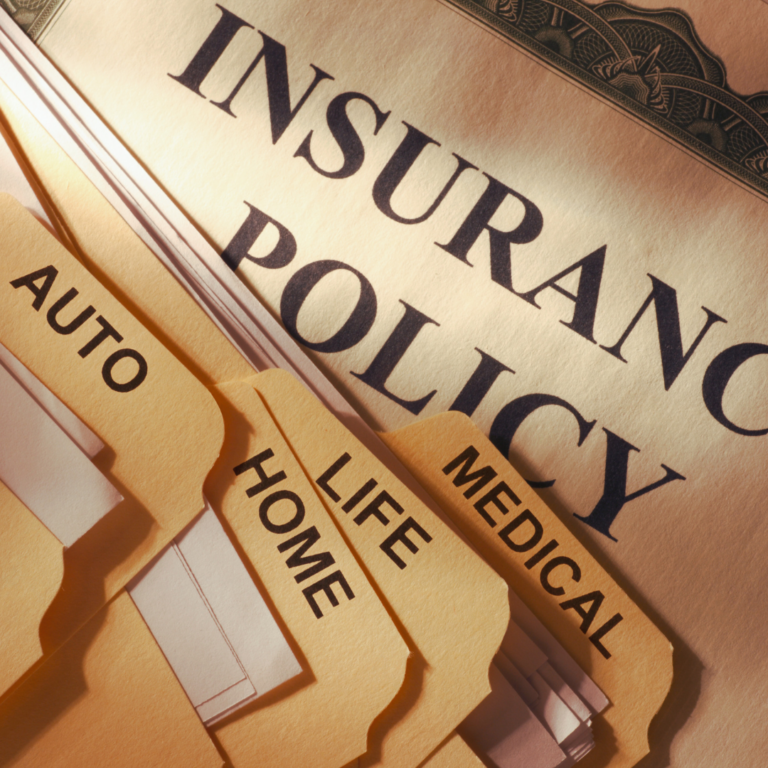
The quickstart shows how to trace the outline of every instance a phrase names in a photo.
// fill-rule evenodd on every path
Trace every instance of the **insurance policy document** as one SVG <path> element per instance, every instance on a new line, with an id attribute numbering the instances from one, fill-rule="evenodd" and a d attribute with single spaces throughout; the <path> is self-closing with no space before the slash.
<path id="1" fill-rule="evenodd" d="M 768 7 L 759 0 L 709 4 L 687 1 L 681 12 L 657 13 L 656 2 L 634 10 L 617 3 L 601 11 L 580 2 L 330 2 L 143 2 L 105 7 L 94 0 L 74 0 L 51 8 L 37 42 L 219 249 L 226 264 L 265 302 L 375 427 L 388 430 L 450 408 L 468 413 L 553 505 L 595 542 L 656 614 L 680 651 L 671 709 L 659 723 L 657 759 L 681 767 L 748 759 L 766 746 L 762 712 L 743 703 L 761 700 L 767 679 L 762 645 L 768 613 L 761 598 L 760 562 L 766 554 L 764 443 L 768 429 L 766 382 L 768 343 L 765 177 L 768 159 L 764 65 Z"/>

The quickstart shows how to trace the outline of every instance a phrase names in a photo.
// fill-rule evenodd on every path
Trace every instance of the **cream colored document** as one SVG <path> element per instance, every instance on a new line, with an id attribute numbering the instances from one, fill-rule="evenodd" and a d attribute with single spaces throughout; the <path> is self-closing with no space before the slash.
<path id="1" fill-rule="evenodd" d="M 652 735 L 658 762 L 687 767 L 729 760 L 721 732 L 734 733 L 744 760 L 768 747 L 760 718 L 744 720 L 737 702 L 760 698 L 768 680 L 761 660 L 766 613 L 755 563 L 768 551 L 768 531 L 761 511 L 766 490 L 763 453 L 768 414 L 765 397 L 767 338 L 764 186 L 768 153 L 762 57 L 767 26 L 765 3 L 685 3 L 686 14 L 633 17 L 624 5 L 604 3 L 598 20 L 584 2 L 551 2 L 532 20 L 533 3 L 343 2 L 183 2 L 114 4 L 70 0 L 41 32 L 40 46 L 218 248 L 229 268 L 261 298 L 374 426 L 391 429 L 450 408 L 469 414 L 563 517 L 572 519 L 616 567 L 678 648 L 671 703 Z"/>

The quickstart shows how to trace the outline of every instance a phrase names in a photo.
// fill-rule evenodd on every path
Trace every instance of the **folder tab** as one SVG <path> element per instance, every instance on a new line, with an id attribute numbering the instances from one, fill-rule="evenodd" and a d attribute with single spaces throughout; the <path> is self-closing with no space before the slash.
<path id="1" fill-rule="evenodd" d="M 211 729 L 235 768 L 275 768 L 310 765 L 316 768 L 337 768 L 367 751 L 369 727 L 401 690 L 409 650 L 363 569 L 315 492 L 294 454 L 252 384 L 260 379 L 259 375 L 246 382 L 234 382 L 216 387 L 227 433 L 222 456 L 206 485 L 206 495 L 252 567 L 293 645 L 304 672 Z M 306 424 L 308 440 L 322 439 L 311 424 Z"/>
<path id="2" fill-rule="evenodd" d="M 587 759 L 587 764 L 614 768 L 634 766 L 648 751 L 648 727 L 668 693 L 672 678 L 672 646 L 662 632 L 651 622 L 558 516 L 554 514 L 473 423 L 464 414 L 447 412 L 385 435 L 381 437 L 446 511 L 477 549 L 527 604 L 607 696 L 611 704 L 595 722 L 595 747 Z"/>
<path id="3" fill-rule="evenodd" d="M 223 437 L 223 422 L 213 397 L 126 309 L 16 201 L 5 195 L 0 196 L 0 230 L 3 240 L 3 258 L 0 262 L 0 293 L 3 309 L 0 319 L 0 342 L 37 378 L 100 438 L 106 447 L 92 460 L 124 499 L 65 551 L 64 583 L 42 623 L 41 634 L 45 648 L 56 648 L 91 617 L 203 509 L 202 483 L 218 455 Z"/>
<path id="4" fill-rule="evenodd" d="M 342 424 L 290 375 L 280 369 L 262 372 L 252 381 L 345 536 L 368 570 L 408 637 L 413 654 L 408 687 L 401 695 L 400 706 L 390 709 L 378 723 L 372 747 L 360 762 L 361 767 L 379 765 L 411 768 L 426 758 L 489 692 L 488 668 L 508 625 L 509 611 L 506 585 L 457 535 L 344 428 Z"/>

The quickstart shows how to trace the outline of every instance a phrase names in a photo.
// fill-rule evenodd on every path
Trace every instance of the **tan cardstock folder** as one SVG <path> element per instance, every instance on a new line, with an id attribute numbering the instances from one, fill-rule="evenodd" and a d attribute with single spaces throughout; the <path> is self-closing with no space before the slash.
<path id="1" fill-rule="evenodd" d="M 363 753 L 367 746 L 367 732 L 374 717 L 388 704 L 401 687 L 408 650 L 389 616 L 287 448 L 286 461 L 294 461 L 292 483 L 305 483 L 304 501 L 325 541 L 335 541 L 333 556 L 354 583 L 355 597 L 346 609 L 319 622 L 300 589 L 310 583 L 297 584 L 285 562 L 292 552 L 278 553 L 271 533 L 261 544 L 252 523 L 259 520 L 248 498 L 235 484 L 234 463 L 221 460 L 211 478 L 211 497 L 224 503 L 216 505 L 237 541 L 241 557 L 257 566 L 258 575 L 304 662 L 305 674 L 214 727 L 237 768 L 250 765 L 310 764 L 329 768 Z M 254 375 L 252 369 L 210 322 L 194 302 L 87 183 L 79 196 L 75 189 L 67 200 L 84 219 L 79 219 L 91 252 L 79 251 L 84 262 L 202 379 L 209 383 Z M 228 416 L 226 456 L 230 457 L 253 440 L 259 440 L 266 423 L 272 424 L 252 387 L 244 386 L 252 402 L 241 408 L 262 417 L 258 431 L 227 398 L 243 398 L 243 386 L 236 383 L 214 390 Z M 336 729 L 327 729 L 329 711 L 346 714 Z M 150 743 L 141 755 L 145 764 L 152 764 L 154 748 Z M 119 655 L 119 647 L 105 644 L 101 653 Z M 264 734 L 291 732 L 294 738 L 266 738 Z M 277 455 L 281 440 L 279 436 L 269 443 Z M 322 590 L 312 596 L 321 605 L 325 594 Z M 161 685 L 155 695 L 166 695 Z M 339 584 L 331 584 L 329 590 L 335 592 Z M 189 716 L 200 722 L 193 709 Z M 91 711 L 89 702 L 81 712 Z M 94 252 L 97 263 L 88 258 Z"/>
<path id="2" fill-rule="evenodd" d="M 382 744 L 361 761 L 362 766 L 380 761 L 387 765 L 416 764 L 428 756 L 488 691 L 488 667 L 508 624 L 507 587 L 440 522 L 385 472 L 387 487 L 398 489 L 409 510 L 403 517 L 423 516 L 431 522 L 422 526 L 434 540 L 425 546 L 438 551 L 444 546 L 451 568 L 443 589 L 443 558 L 425 553 L 434 566 L 421 566 L 425 578 L 404 574 L 374 542 L 355 544 L 344 527 L 347 515 L 335 507 L 324 491 L 319 494 L 337 516 L 337 520 L 396 616 L 414 653 L 405 688 L 382 717 L 378 718 L 370 735 L 371 744 Z M 169 349 L 203 381 L 209 384 L 248 378 L 254 372 L 192 300 L 8 91 L 0 86 L 0 102 L 42 185 L 89 269 L 137 315 Z M 325 463 L 324 451 L 348 446 L 359 459 L 358 467 L 347 466 L 347 481 L 359 471 L 368 473 L 359 486 L 381 470 L 378 463 L 291 377 L 286 395 L 298 390 L 310 416 L 304 425 L 310 450 L 291 439 L 306 413 L 290 420 L 290 437 L 277 413 L 272 412 L 309 477 L 316 480 L 314 462 Z M 385 558 L 385 565 L 397 572 L 394 584 L 385 586 L 366 558 Z M 276 376 L 267 405 L 291 404 L 279 391 L 282 373 L 270 372 L 265 376 Z M 334 434 L 339 443 L 331 445 L 310 435 Z M 467 605 L 451 605 L 455 589 Z M 230 749 L 236 740 L 224 734 Z M 466 618 L 458 619 L 465 606 Z"/>
<path id="3" fill-rule="evenodd" d="M 102 766 L 112 768 L 167 768 L 174 765 L 189 768 L 220 768 L 224 763 L 192 706 L 128 595 L 123 592 L 94 616 L 10 695 L 0 703 L 0 764 L 38 768 L 79 768 L 87 766 Z"/>
<path id="4" fill-rule="evenodd" d="M 13 198 L 0 196 L 0 229 L 3 245 L 0 273 L 3 312 L 0 316 L 0 341 L 36 376 L 98 435 L 107 447 L 93 461 L 125 499 L 64 552 L 64 575 L 62 585 L 38 631 L 28 637 L 29 646 L 51 651 L 72 635 L 183 529 L 203 507 L 202 484 L 219 453 L 223 435 L 222 417 L 211 394 L 67 251 Z M 37 566 L 28 571 L 29 587 L 38 593 L 37 616 L 50 599 L 50 581 Z M 21 539 L 15 548 L 26 552 L 28 541 Z"/>
<path id="5" fill-rule="evenodd" d="M 373 740 L 381 745 L 361 758 L 360 766 L 381 765 L 411 768 L 429 755 L 489 692 L 488 669 L 509 623 L 507 586 L 461 539 L 358 442 L 325 407 L 286 372 L 274 369 L 259 374 L 254 382 L 277 424 L 356 553 L 360 557 L 402 627 L 413 652 L 406 688 L 399 694 L 400 706 L 390 710 L 374 725 Z"/>
<path id="6" fill-rule="evenodd" d="M 670 690 L 672 678 L 672 645 L 607 573 L 561 519 L 553 513 L 472 422 L 461 413 L 442 414 L 382 436 L 392 451 L 402 460 L 470 540 L 608 696 L 612 704 L 594 723 L 596 747 L 579 765 L 593 767 L 630 768 L 648 752 L 648 726 Z"/>
<path id="7" fill-rule="evenodd" d="M 227 417 L 225 449 L 209 482 L 214 505 L 222 511 L 245 561 L 258 567 L 258 575 L 296 647 L 304 673 L 225 721 L 219 728 L 234 766 L 311 765 L 333 768 L 365 752 L 370 724 L 401 688 L 409 651 L 394 623 L 251 386 L 233 382 L 216 391 Z M 190 739 L 183 750 L 193 765 L 219 765 L 220 759 L 170 668 L 157 677 L 155 667 L 139 664 L 132 651 L 163 656 L 132 604 L 121 595 L 87 624 L 9 697 L 9 702 L 0 712 L 0 728 L 7 755 L 23 754 L 22 764 L 34 765 L 54 754 L 58 765 L 90 765 L 90 758 L 111 766 L 116 749 L 129 764 L 166 765 L 176 738 Z M 160 355 L 156 339 L 135 333 L 113 299 L 70 255 L 63 251 L 19 205 L 8 199 L 0 202 L 0 222 L 9 256 L 3 266 L 10 290 L 28 294 L 27 303 L 39 300 L 42 313 L 59 280 L 74 281 L 83 297 L 107 311 L 140 340 L 148 375 L 140 382 L 163 381 L 159 365 L 171 359 L 182 384 L 189 378 L 207 397 L 194 399 L 169 388 L 161 413 L 151 411 L 152 401 L 126 401 L 124 410 L 97 395 L 101 410 L 93 414 L 77 396 L 78 375 L 67 369 L 71 387 L 50 387 L 96 430 L 114 452 L 109 478 L 118 484 L 117 459 L 125 449 L 135 461 L 154 461 L 137 480 L 126 472 L 121 491 L 142 491 L 151 502 L 163 498 L 157 489 L 145 488 L 151 478 L 163 487 L 184 489 L 181 463 L 187 462 L 186 474 L 194 473 L 209 456 L 205 430 L 208 405 L 216 412 L 214 436 L 221 442 L 221 415 L 212 397 L 167 353 Z M 278 494 L 301 499 L 303 537 L 278 536 L 260 523 L 259 504 L 247 494 L 254 481 L 237 468 L 258 452 L 268 448 L 287 477 Z M 56 377 L 28 348 L 49 330 L 50 318 L 44 313 L 30 342 L 14 325 L 3 327 L 3 340 L 46 384 Z M 11 495 L 13 551 L 30 552 L 30 536 L 47 541 L 44 527 Z M 14 235 L 26 242 L 25 260 L 44 261 L 57 271 L 18 281 Z M 169 713 L 162 739 L 158 739 L 156 726 L 139 736 L 147 699 L 168 703 Z M 320 575 L 304 544 L 313 545 L 313 534 L 322 540 L 321 563 L 333 566 Z M 163 422 L 169 434 L 159 455 L 151 444 L 154 422 Z M 9 318 L 27 309 L 34 319 L 37 310 L 20 300 L 10 306 Z M 103 367 L 85 381 L 92 391 L 111 370 Z M 35 620 L 31 637 L 37 638 L 39 617 L 23 600 L 20 609 Z M 112 382 L 125 388 L 126 372 L 115 367 Z M 186 432 L 177 425 L 183 419 L 199 432 Z M 146 429 L 144 434 L 130 435 L 134 423 Z M 196 489 L 202 506 L 202 471 Z M 51 721 L 67 723 L 67 728 L 50 728 Z M 117 628 L 113 632 L 101 633 L 101 624 Z M 73 355 L 77 365 L 90 356 Z M 272 516 L 283 513 L 278 502 Z M 190 514 L 171 533 L 189 522 Z M 61 552 L 55 539 L 52 552 Z M 70 733 L 86 734 L 70 740 Z"/>
<path id="8" fill-rule="evenodd" d="M 211 731 L 233 768 L 300 766 L 335 768 L 366 751 L 370 724 L 401 689 L 409 652 L 391 618 L 277 429 L 256 392 L 247 382 L 226 384 L 217 391 L 225 418 L 226 438 L 223 453 L 205 487 L 213 506 L 219 510 L 245 563 L 266 593 L 302 664 L 302 673 L 216 725 Z M 223 760 L 131 600 L 120 594 L 0 704 L 0 765 L 11 759 L 24 766 L 140 765 L 155 768 L 173 765 L 217 767 Z M 262 494 L 248 494 L 259 482 L 259 471 L 250 469 L 249 460 L 269 452 L 269 473 L 279 479 Z M 294 510 L 295 530 L 286 530 L 285 510 Z"/>
<path id="9" fill-rule="evenodd" d="M 367 576 L 348 547 L 250 382 L 235 382 L 216 387 L 228 431 L 221 459 L 206 485 L 206 495 L 234 534 L 246 562 L 252 563 L 279 616 L 297 645 L 304 673 L 212 729 L 235 768 L 279 768 L 290 765 L 336 768 L 366 752 L 370 723 L 388 706 L 403 684 L 409 650 Z"/>
<path id="10" fill-rule="evenodd" d="M 418 768 L 482 768 L 483 763 L 464 741 L 459 734 L 454 732 L 421 764 Z"/>
<path id="11" fill-rule="evenodd" d="M 3 531 L 0 537 L 0 615 L 3 619 L 0 634 L 0 651 L 3 661 L 0 665 L 0 691 L 5 691 L 41 657 L 43 652 L 39 638 L 40 621 L 60 586 L 64 568 L 61 544 L 6 486 L 0 482 L 0 513 L 3 523 Z"/>

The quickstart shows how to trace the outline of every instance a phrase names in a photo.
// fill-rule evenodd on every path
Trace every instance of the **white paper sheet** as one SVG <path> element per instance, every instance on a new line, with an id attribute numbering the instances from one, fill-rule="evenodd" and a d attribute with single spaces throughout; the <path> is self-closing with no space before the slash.
<path id="1" fill-rule="evenodd" d="M 192 703 L 197 709 L 218 695 L 247 680 L 245 673 L 228 643 L 176 547 L 172 545 L 153 565 L 145 578 L 129 591 L 133 599 L 180 680 Z M 168 586 L 166 590 L 156 588 L 159 581 Z M 249 685 L 247 695 L 255 694 L 255 689 Z M 206 651 L 201 664 L 201 648 Z"/>
<path id="2" fill-rule="evenodd" d="M 516 667 L 526 679 L 533 674 L 543 665 L 547 663 L 548 657 L 530 637 L 512 619 L 502 641 L 500 649 Z"/>
<path id="3" fill-rule="evenodd" d="M 594 739 L 591 729 L 592 714 L 589 708 L 553 669 L 542 652 L 518 626 L 512 621 L 501 648 L 494 660 L 494 668 L 500 672 L 543 726 L 559 745 L 567 759 L 559 765 L 566 766 L 583 758 L 594 746 Z M 503 720 L 507 715 L 502 709 L 495 713 L 496 719 Z M 488 719 L 494 716 L 489 712 Z"/>
<path id="4" fill-rule="evenodd" d="M 566 704 L 581 721 L 587 724 L 591 724 L 592 716 L 590 710 L 572 689 L 565 682 L 559 674 L 553 668 L 548 662 L 538 668 L 537 672 L 550 687 Z"/>
<path id="5" fill-rule="evenodd" d="M 543 679 L 537 672 L 528 680 L 538 692 L 538 699 L 531 709 L 570 758 L 576 760 L 575 754 L 582 756 L 593 746 L 594 742 L 589 727 L 581 721 Z"/>
<path id="6" fill-rule="evenodd" d="M 534 705 L 539 695 L 537 691 L 523 675 L 515 665 L 504 652 L 500 651 L 494 659 L 494 664 L 530 708 Z"/>
<path id="7" fill-rule="evenodd" d="M 606 696 L 572 658 L 525 604 L 513 591 L 509 592 L 513 620 L 535 643 L 546 656 L 550 665 L 595 714 L 604 710 L 610 702 Z"/>
<path id="8" fill-rule="evenodd" d="M 300 673 L 301 667 L 253 581 L 212 509 L 207 504 L 204 513 L 129 586 L 129 593 L 202 720 L 209 725 Z"/>
<path id="9" fill-rule="evenodd" d="M 548 656 L 550 652 L 558 665 L 577 684 L 592 696 L 594 704 L 599 705 L 602 694 L 565 650 L 534 617 L 527 616 L 516 595 L 511 595 L 512 615 L 526 625 L 532 636 L 512 618 L 493 665 L 493 675 L 501 674 L 507 682 L 562 750 L 564 758 L 556 765 L 560 768 L 573 764 L 586 755 L 594 746 L 594 738 L 591 729 L 592 711 L 586 700 L 582 699 L 555 669 Z M 501 706 L 519 707 L 518 700 L 507 697 L 505 705 L 503 695 L 496 693 L 497 709 L 492 711 L 490 704 L 485 705 L 485 733 L 515 719 L 514 711 L 507 713 Z M 509 758 L 504 750 L 503 759 L 499 766 Z M 512 735 L 504 731 L 506 739 Z"/>
<path id="10" fill-rule="evenodd" d="M 95 456 L 104 448 L 104 444 L 96 434 L 54 394 L 44 385 L 8 350 L 0 343 L 0 365 L 10 372 L 17 381 L 49 415 L 59 426 L 79 447 L 85 454 L 91 458 Z"/>
<path id="11" fill-rule="evenodd" d="M 0 367 L 0 478 L 66 547 L 70 546 L 121 501 L 122 497 L 107 479 L 91 462 L 89 458 L 5 368 Z"/>

